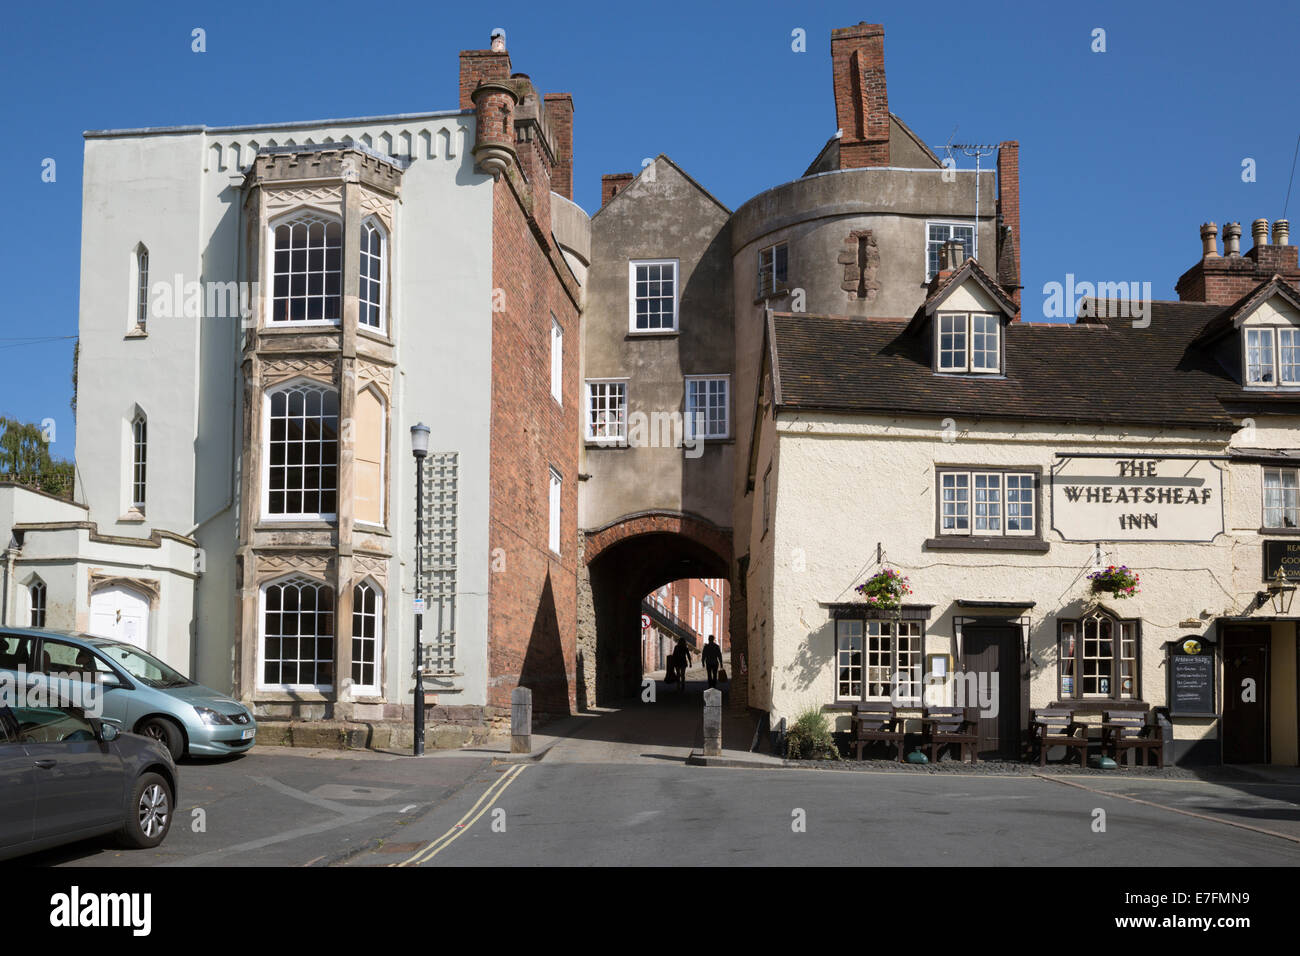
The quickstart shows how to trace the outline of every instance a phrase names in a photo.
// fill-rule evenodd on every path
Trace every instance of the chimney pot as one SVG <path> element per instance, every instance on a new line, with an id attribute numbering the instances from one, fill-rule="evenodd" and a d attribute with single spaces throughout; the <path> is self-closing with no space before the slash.
<path id="1" fill-rule="evenodd" d="M 504 31 L 499 28 L 492 33 L 490 40 L 490 50 L 497 53 L 506 52 L 505 35 Z"/>
<path id="2" fill-rule="evenodd" d="M 1242 229 L 1240 223 L 1234 222 L 1225 224 L 1223 232 L 1224 240 L 1224 257 L 1240 257 L 1240 240 L 1242 233 Z"/>
<path id="3" fill-rule="evenodd" d="M 1287 246 L 1289 243 L 1289 221 L 1285 219 L 1276 219 L 1273 225 L 1273 244 L 1279 246 Z"/>
<path id="4" fill-rule="evenodd" d="M 1268 244 L 1268 219 L 1260 218 L 1253 221 L 1252 226 L 1252 235 L 1255 246 L 1260 247 Z"/>
<path id="5" fill-rule="evenodd" d="M 1203 245 L 1203 258 L 1207 258 L 1218 257 L 1217 242 L 1218 229 L 1217 224 L 1210 222 L 1202 225 L 1200 229 L 1200 235 Z"/>

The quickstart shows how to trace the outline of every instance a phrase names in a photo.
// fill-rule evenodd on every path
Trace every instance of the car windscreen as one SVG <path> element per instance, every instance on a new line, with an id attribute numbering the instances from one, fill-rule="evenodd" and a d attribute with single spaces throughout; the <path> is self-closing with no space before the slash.
<path id="1" fill-rule="evenodd" d="M 145 685 L 156 688 L 173 688 L 193 685 L 194 682 L 151 655 L 131 645 L 103 641 L 94 643 L 100 653 Z"/>

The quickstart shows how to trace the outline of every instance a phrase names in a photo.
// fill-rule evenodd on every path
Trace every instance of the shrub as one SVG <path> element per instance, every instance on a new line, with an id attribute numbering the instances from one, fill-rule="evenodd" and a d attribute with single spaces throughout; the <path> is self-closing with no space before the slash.
<path id="1" fill-rule="evenodd" d="M 840 759 L 840 753 L 826 716 L 815 708 L 810 708 L 799 715 L 786 734 L 786 758 L 791 759 L 813 759 L 836 760 Z"/>

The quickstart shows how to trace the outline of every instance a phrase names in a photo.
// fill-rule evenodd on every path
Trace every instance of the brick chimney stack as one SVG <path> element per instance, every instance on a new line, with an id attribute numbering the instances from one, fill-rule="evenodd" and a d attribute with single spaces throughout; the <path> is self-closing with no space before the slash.
<path id="1" fill-rule="evenodd" d="M 999 283 L 1011 291 L 1012 300 L 1019 306 L 1021 301 L 1020 243 L 1021 239 L 1019 161 L 1019 141 L 1005 141 L 999 143 L 996 163 L 997 171 L 997 212 L 1002 227 L 1006 232 L 1006 240 L 999 236 L 998 249 L 997 276 Z"/>
<path id="2" fill-rule="evenodd" d="M 474 108 L 472 96 L 474 89 L 483 82 L 492 81 L 500 82 L 508 79 L 511 74 L 511 61 L 502 36 L 498 34 L 491 39 L 492 49 L 484 50 L 464 50 L 460 52 L 459 96 L 459 108 L 463 110 Z"/>
<path id="3" fill-rule="evenodd" d="M 1181 301 L 1200 302 L 1231 305 L 1277 274 L 1293 285 L 1300 284 L 1300 262 L 1296 259 L 1300 250 L 1288 244 L 1288 225 L 1283 221 L 1280 233 L 1275 223 L 1272 245 L 1268 241 L 1268 220 L 1259 218 L 1252 223 L 1253 248 L 1244 254 L 1239 253 L 1241 225 L 1235 221 L 1224 226 L 1224 255 L 1220 255 L 1217 248 L 1218 227 L 1213 223 L 1206 223 L 1200 227 L 1202 258 L 1178 279 L 1175 288 Z"/>
<path id="4" fill-rule="evenodd" d="M 883 50 L 884 26 L 865 23 L 833 30 L 831 42 L 835 103 L 838 127 L 841 131 L 839 146 L 839 169 L 888 166 L 890 162 L 890 124 Z"/>
<path id="5" fill-rule="evenodd" d="M 601 183 L 602 189 L 601 204 L 602 208 L 619 192 L 620 192 L 635 179 L 636 174 L 632 173 L 602 175 Z"/>
<path id="6" fill-rule="evenodd" d="M 555 158 L 552 173 L 552 190 L 570 200 L 573 198 L 573 120 L 574 108 L 572 95 L 568 93 L 549 93 L 544 96 L 545 110 L 555 149 Z"/>

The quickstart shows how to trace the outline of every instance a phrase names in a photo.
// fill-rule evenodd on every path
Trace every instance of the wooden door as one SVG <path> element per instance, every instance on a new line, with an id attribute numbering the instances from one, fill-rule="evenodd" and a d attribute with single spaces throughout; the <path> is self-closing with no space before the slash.
<path id="1" fill-rule="evenodd" d="M 1226 627 L 1223 639 L 1224 676 L 1223 685 L 1222 750 L 1224 763 L 1252 764 L 1268 762 L 1268 647 L 1272 632 L 1266 628 L 1244 627 Z M 1252 695 L 1254 700 L 1242 699 Z"/>
<path id="2" fill-rule="evenodd" d="M 986 695 L 993 690 L 989 675 L 997 674 L 996 712 L 980 709 L 977 701 L 968 698 L 963 702 L 968 712 L 976 717 L 980 739 L 978 750 L 981 758 L 1017 759 L 1020 755 L 1020 695 L 1019 628 L 1011 625 L 965 627 L 963 631 L 963 663 L 965 672 L 977 674 Z"/>

